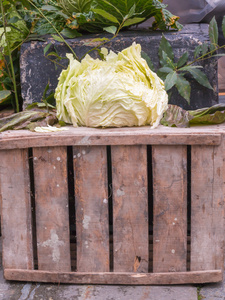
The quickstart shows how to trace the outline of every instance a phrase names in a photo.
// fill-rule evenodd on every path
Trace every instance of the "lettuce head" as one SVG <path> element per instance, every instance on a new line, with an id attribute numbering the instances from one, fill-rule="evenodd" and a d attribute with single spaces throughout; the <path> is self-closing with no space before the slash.
<path id="1" fill-rule="evenodd" d="M 141 56 L 141 45 L 134 43 L 130 47 L 125 49 L 117 54 L 111 51 L 109 53 L 105 48 L 101 50 L 106 60 L 94 59 L 88 55 L 80 62 L 73 58 L 72 54 L 66 54 L 70 62 L 67 69 L 62 71 L 59 80 L 55 93 L 58 119 L 75 126 L 102 127 L 114 127 L 150 125 L 155 127 L 159 124 L 160 120 L 168 105 L 168 97 L 164 87 L 163 81 L 152 71 L 149 68 L 146 61 Z"/>

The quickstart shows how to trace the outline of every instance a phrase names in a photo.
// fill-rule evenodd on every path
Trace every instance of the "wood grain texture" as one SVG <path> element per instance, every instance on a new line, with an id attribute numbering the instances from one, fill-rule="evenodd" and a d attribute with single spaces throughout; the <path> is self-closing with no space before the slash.
<path id="1" fill-rule="evenodd" d="M 0 174 L 1 192 L 2 204 L 1 217 L 3 241 L 3 264 L 4 268 L 33 269 L 33 255 L 32 240 L 31 217 L 30 188 L 28 157 L 28 150 L 21 150 L 2 151 L 0 153 L 1 157 L 0 164 Z"/>
<path id="2" fill-rule="evenodd" d="M 222 281 L 222 270 L 215 270 L 192 272 L 146 273 L 145 274 L 141 273 L 132 273 L 114 272 L 94 273 L 76 272 L 64 273 L 41 271 L 17 270 L 9 269 L 5 269 L 4 274 L 5 279 L 10 280 L 26 281 L 43 282 L 61 283 L 80 284 L 103 284 L 126 285 L 157 285 L 180 284 L 194 284 L 216 282 Z"/>
<path id="3" fill-rule="evenodd" d="M 186 128 L 173 128 L 164 126 L 160 126 L 152 130 L 150 126 L 122 128 L 113 128 L 105 129 L 81 127 L 76 128 L 69 126 L 67 131 L 48 133 L 37 133 L 24 130 L 12 131 L 8 131 L 0 133 L 0 149 L 10 149 L 35 147 L 58 146 L 58 145 L 65 146 L 77 145 L 81 146 L 100 145 L 158 145 L 162 144 L 165 145 L 219 145 L 221 142 L 221 135 L 225 129 L 225 124 L 220 124 L 222 125 Z"/>
<path id="4" fill-rule="evenodd" d="M 107 163 L 107 159 L 106 146 L 94 147 L 74 147 L 73 151 L 74 157 L 75 190 L 76 223 L 77 247 L 77 270 L 84 272 L 92 271 L 95 272 L 105 272 L 109 271 L 109 243 L 108 210 Z"/>
<path id="5" fill-rule="evenodd" d="M 199 270 L 218 269 L 222 269 L 223 263 L 223 253 L 224 233 L 223 229 L 224 209 L 224 181 L 223 177 L 224 173 L 223 165 L 224 151 L 223 147 L 203 146 L 193 146 L 191 154 L 191 192 L 192 196 L 191 209 L 191 271 Z"/>
<path id="6" fill-rule="evenodd" d="M 153 272 L 173 272 L 186 271 L 187 239 L 187 148 L 184 146 L 152 146 L 153 178 L 153 195 L 154 207 L 153 230 Z"/>
<path id="7" fill-rule="evenodd" d="M 70 255 L 69 219 L 68 202 L 67 169 L 67 151 L 66 147 L 59 147 L 47 148 L 33 148 L 33 157 L 35 189 L 36 221 L 38 264 L 38 269 L 42 270 L 66 272 L 71 270 Z"/>
<path id="8" fill-rule="evenodd" d="M 111 146 L 112 166 L 113 205 L 113 242 L 114 272 L 148 272 L 148 262 L 149 258 L 148 253 L 148 199 L 147 176 L 147 146 Z"/>

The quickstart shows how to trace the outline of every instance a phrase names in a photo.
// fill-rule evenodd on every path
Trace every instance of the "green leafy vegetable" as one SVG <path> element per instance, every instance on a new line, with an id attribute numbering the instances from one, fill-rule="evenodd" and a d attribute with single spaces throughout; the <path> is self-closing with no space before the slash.
<path id="1" fill-rule="evenodd" d="M 162 119 L 160 123 L 165 126 L 176 127 L 187 127 L 197 125 L 208 125 L 219 124 L 225 122 L 225 104 L 218 104 L 211 107 L 204 108 L 196 110 L 188 111 L 185 110 L 178 106 L 174 105 L 168 105 L 168 109 L 167 110 L 164 114 Z"/>
<path id="2" fill-rule="evenodd" d="M 70 62 L 67 70 L 62 71 L 55 93 L 57 112 L 58 119 L 67 123 L 71 123 L 75 126 L 104 127 L 111 127 L 134 126 L 151 125 L 155 128 L 159 123 L 163 113 L 167 109 L 168 97 L 163 83 L 155 73 L 150 70 L 146 62 L 141 56 L 141 46 L 133 43 L 133 45 L 116 54 L 111 51 L 107 55 L 107 48 L 102 50 L 105 60 L 93 59 L 88 55 L 80 62 L 76 60 L 69 53 L 67 56 Z"/>

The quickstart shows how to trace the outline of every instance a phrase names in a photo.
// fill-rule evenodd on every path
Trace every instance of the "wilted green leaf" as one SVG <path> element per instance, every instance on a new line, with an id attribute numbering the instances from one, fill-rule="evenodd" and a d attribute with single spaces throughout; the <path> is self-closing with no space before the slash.
<path id="1" fill-rule="evenodd" d="M 131 8 L 129 12 L 124 18 L 125 19 L 129 19 L 130 18 L 135 14 L 136 4 L 134 4 Z"/>
<path id="2" fill-rule="evenodd" d="M 143 59 L 145 59 L 150 69 L 154 71 L 155 73 L 155 68 L 153 64 L 151 59 L 146 52 L 142 51 L 141 50 L 141 55 Z"/>
<path id="3" fill-rule="evenodd" d="M 225 17 L 224 15 L 222 22 L 222 27 L 223 35 L 225 38 Z"/>
<path id="4" fill-rule="evenodd" d="M 52 44 L 50 42 L 49 45 L 48 43 L 44 49 L 44 55 L 47 53 Z"/>
<path id="5" fill-rule="evenodd" d="M 174 53 L 172 47 L 168 41 L 165 37 L 166 36 L 162 35 L 162 38 L 160 42 L 159 48 L 159 52 L 158 52 L 160 60 L 163 60 L 163 52 L 167 53 L 166 54 L 170 59 L 170 60 L 174 61 Z"/>
<path id="6" fill-rule="evenodd" d="M 60 42 L 64 42 L 64 39 L 59 36 L 55 34 L 52 34 L 53 39 Z"/>
<path id="7" fill-rule="evenodd" d="M 201 53 L 202 51 L 201 45 L 199 45 L 195 48 L 194 53 L 194 58 L 198 57 Z"/>
<path id="8" fill-rule="evenodd" d="M 190 115 L 188 111 L 185 110 L 178 106 L 174 105 L 168 105 L 168 108 L 166 112 L 164 113 L 163 118 L 162 118 L 160 123 L 165 126 L 173 127 L 177 127 L 184 128 L 189 127 L 189 121 L 194 117 Z"/>
<path id="9" fill-rule="evenodd" d="M 168 73 L 173 72 L 173 69 L 168 67 L 163 67 L 158 70 L 159 71 L 163 73 Z"/>
<path id="10" fill-rule="evenodd" d="M 194 69 L 195 68 L 190 68 L 188 71 L 194 78 L 200 85 L 201 83 L 201 85 L 213 90 L 213 88 L 209 82 L 209 81 L 206 75 L 200 70 L 196 68 Z"/>
<path id="11" fill-rule="evenodd" d="M 218 27 L 215 17 L 215 15 L 210 22 L 209 25 L 209 37 L 212 44 L 217 45 L 218 43 Z"/>
<path id="12" fill-rule="evenodd" d="M 145 18 L 135 17 L 136 18 L 128 19 L 124 22 L 123 27 L 130 26 L 141 22 L 145 20 Z"/>
<path id="13" fill-rule="evenodd" d="M 76 30 L 68 28 L 64 28 L 60 33 L 64 36 L 68 38 L 72 38 L 70 39 L 83 35 L 80 33 Z"/>
<path id="14" fill-rule="evenodd" d="M 179 68 L 183 66 L 183 65 L 187 63 L 189 55 L 188 52 L 185 52 L 179 59 L 177 63 L 177 67 Z"/>
<path id="15" fill-rule="evenodd" d="M 177 82 L 177 73 L 174 71 L 170 73 L 166 76 L 166 79 L 164 83 L 165 83 L 165 90 L 167 91 L 171 89 Z"/>
<path id="16" fill-rule="evenodd" d="M 96 9 L 92 9 L 94 13 L 101 15 L 101 16 L 110 21 L 114 23 L 116 23 L 120 24 L 120 23 L 117 19 L 117 18 L 113 16 L 113 15 L 109 13 L 104 10 L 95 8 Z"/>
<path id="17" fill-rule="evenodd" d="M 199 109 L 194 111 L 189 111 L 189 112 L 193 117 L 194 118 L 190 121 L 190 125 L 195 125 L 199 124 L 200 125 L 204 125 L 219 124 L 225 122 L 225 105 L 223 104 L 219 104 L 212 106 L 213 107 Z"/>
<path id="18" fill-rule="evenodd" d="M 202 54 L 204 55 L 208 52 L 209 48 L 209 45 L 207 43 L 203 43 L 202 46 Z"/>
<path id="19" fill-rule="evenodd" d="M 178 74 L 177 77 L 176 87 L 180 95 L 186 100 L 187 100 L 188 103 L 190 103 L 190 99 L 191 87 L 190 83 L 180 74 Z"/>
<path id="20" fill-rule="evenodd" d="M 1 90 L 0 93 L 0 103 L 4 102 L 11 94 L 11 91 L 7 90 Z"/>
<path id="21" fill-rule="evenodd" d="M 110 26 L 102 28 L 107 32 L 113 34 L 114 36 L 117 30 L 117 27 L 115 26 Z"/>

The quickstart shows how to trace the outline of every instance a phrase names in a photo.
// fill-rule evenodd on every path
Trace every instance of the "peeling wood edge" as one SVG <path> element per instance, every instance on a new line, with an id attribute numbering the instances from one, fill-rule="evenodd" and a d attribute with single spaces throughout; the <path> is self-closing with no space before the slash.
<path id="1" fill-rule="evenodd" d="M 179 284 L 191 284 L 208 283 L 219 282 L 223 280 L 223 274 L 222 270 L 193 271 L 189 272 L 142 273 L 135 273 L 113 272 L 96 273 L 90 272 L 53 272 L 37 270 L 8 269 L 7 269 L 4 269 L 4 276 L 6 280 L 22 281 L 41 282 L 61 283 L 82 284 L 103 284 L 126 285 L 156 285 Z"/>
<path id="2" fill-rule="evenodd" d="M 221 144 L 222 138 L 222 133 L 186 133 L 172 134 L 158 133 L 152 134 L 144 133 L 144 134 L 140 132 L 139 134 L 113 134 L 98 135 L 93 133 L 89 135 L 63 134 L 28 135 L 24 136 L 8 136 L 0 138 L 0 150 L 7 149 L 18 149 L 34 147 L 64 146 L 89 146 L 98 145 L 96 146 L 105 145 L 207 145 L 216 146 Z"/>

